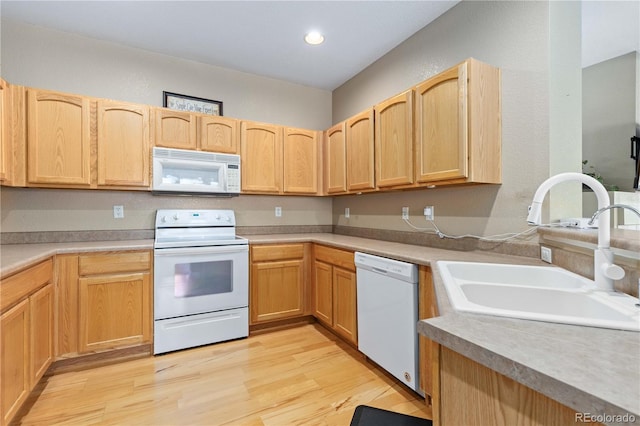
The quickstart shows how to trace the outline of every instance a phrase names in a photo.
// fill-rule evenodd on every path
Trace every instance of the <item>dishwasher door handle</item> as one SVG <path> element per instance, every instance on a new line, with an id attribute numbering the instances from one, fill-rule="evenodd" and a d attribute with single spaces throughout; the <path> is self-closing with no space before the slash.
<path id="1" fill-rule="evenodd" d="M 388 272 L 387 270 L 374 267 L 371 267 L 372 271 L 379 273 L 384 274 L 386 275 Z"/>

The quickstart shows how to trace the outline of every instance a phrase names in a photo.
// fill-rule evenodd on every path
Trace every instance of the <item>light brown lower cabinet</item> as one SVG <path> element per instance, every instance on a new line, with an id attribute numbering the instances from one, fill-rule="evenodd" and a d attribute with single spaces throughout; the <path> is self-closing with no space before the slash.
<path id="1" fill-rule="evenodd" d="M 123 347 L 152 342 L 152 320 L 151 253 L 147 251 L 83 255 L 79 256 L 79 279 L 78 284 L 79 328 L 78 349 L 80 353 Z"/>
<path id="2" fill-rule="evenodd" d="M 79 353 L 129 346 L 151 341 L 150 280 L 150 273 L 139 273 L 84 277 L 79 280 Z"/>
<path id="3" fill-rule="evenodd" d="M 313 265 L 314 275 L 313 285 L 314 289 L 314 315 L 321 322 L 330 328 L 347 341 L 357 345 L 357 320 L 356 277 L 354 259 L 354 252 L 315 244 L 314 249 L 314 261 Z"/>
<path id="4" fill-rule="evenodd" d="M 152 254 L 150 250 L 61 255 L 57 256 L 56 262 L 58 281 L 57 328 L 56 355 L 65 358 L 78 355 L 152 343 L 153 314 L 152 309 Z"/>
<path id="5" fill-rule="evenodd" d="M 31 389 L 30 382 L 29 347 L 30 343 L 29 314 L 29 300 L 27 298 L 2 315 L 0 321 L 1 335 L 0 339 L 2 360 L 1 365 L 0 380 L 2 424 L 7 425 L 15 415 L 28 396 Z"/>
<path id="6" fill-rule="evenodd" d="M 425 402 L 427 406 L 427 413 L 433 416 L 433 407 L 434 401 L 438 398 L 436 394 L 437 390 L 438 360 L 437 354 L 438 346 L 436 343 L 422 335 L 419 335 L 420 380 L 420 386 L 425 394 Z M 420 320 L 436 317 L 438 313 L 437 301 L 433 284 L 432 271 L 430 267 L 426 266 L 419 266 L 419 302 L 418 307 Z"/>
<path id="7" fill-rule="evenodd" d="M 298 243 L 296 244 L 254 245 L 250 246 L 251 265 L 250 276 L 250 321 L 251 325 L 292 318 L 301 317 L 307 314 L 307 293 L 305 283 L 308 276 L 307 260 L 309 243 Z"/>
<path id="8" fill-rule="evenodd" d="M 54 357 L 54 303 L 55 297 L 54 290 L 54 286 L 51 282 L 30 296 L 30 380 L 33 387 L 39 381 L 53 361 Z"/>
<path id="9" fill-rule="evenodd" d="M 454 425 L 483 426 L 487 425 L 504 426 L 515 425 L 538 426 L 561 426 L 583 424 L 579 422 L 575 411 L 546 396 L 443 346 L 440 346 L 439 359 L 439 407 L 434 424 L 443 426 Z"/>
<path id="10" fill-rule="evenodd" d="M 30 392 L 49 367 L 53 359 L 54 319 L 54 288 L 52 282 L 53 275 L 52 260 L 47 260 L 33 267 L 3 279 L 0 289 L 0 304 L 1 308 L 0 325 L 0 424 L 4 425 L 9 424 L 26 400 Z"/>
<path id="11" fill-rule="evenodd" d="M 578 424 L 575 411 L 544 395 L 420 335 L 420 348 L 421 386 L 423 388 L 428 409 L 431 413 L 434 426 L 484 426 L 488 425 L 497 426 L 521 425 L 526 426 L 558 426 Z M 421 265 L 420 270 L 419 290 L 420 294 L 419 315 L 421 319 L 431 318 L 438 315 L 436 297 L 433 285 L 431 268 Z"/>

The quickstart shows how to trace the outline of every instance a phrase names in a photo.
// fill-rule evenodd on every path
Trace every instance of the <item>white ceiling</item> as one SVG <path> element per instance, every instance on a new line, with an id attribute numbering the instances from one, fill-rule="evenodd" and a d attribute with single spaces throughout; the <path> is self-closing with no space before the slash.
<path id="1" fill-rule="evenodd" d="M 634 51 L 640 51 L 640 1 L 634 0 L 628 1 L 582 1 L 582 66 L 586 67 Z"/>
<path id="2" fill-rule="evenodd" d="M 335 89 L 456 4 L 458 0 L 438 1 L 196 1 L 13 1 L 1 0 L 0 4 L 2 17 L 109 41 L 177 57 L 328 90 Z M 325 33 L 325 43 L 319 46 L 310 46 L 303 42 L 304 33 L 314 29 Z"/>
<path id="3" fill-rule="evenodd" d="M 0 13 L 2 17 L 200 62 L 328 90 L 335 89 L 459 2 L 455 0 L 434 1 L 426 0 L 364 1 L 140 1 L 20 1 L 0 0 Z M 588 66 L 635 50 L 640 51 L 640 1 L 586 1 L 582 3 L 583 29 L 582 66 Z M 323 32 L 327 38 L 321 46 L 308 46 L 303 41 L 304 33 L 314 29 Z"/>

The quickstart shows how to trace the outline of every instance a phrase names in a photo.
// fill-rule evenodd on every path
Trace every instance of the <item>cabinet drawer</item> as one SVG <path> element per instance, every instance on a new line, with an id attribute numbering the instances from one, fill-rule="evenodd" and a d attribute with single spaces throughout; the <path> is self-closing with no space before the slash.
<path id="1" fill-rule="evenodd" d="M 287 244 L 267 245 L 251 246 L 251 258 L 253 262 L 293 259 L 302 259 L 304 256 L 304 246 L 303 242 L 298 244 Z"/>
<path id="2" fill-rule="evenodd" d="M 353 252 L 320 245 L 315 245 L 315 259 L 352 271 L 355 271 L 354 254 Z"/>
<path id="3" fill-rule="evenodd" d="M 90 275 L 119 272 L 143 271 L 147 271 L 151 269 L 151 261 L 152 259 L 150 251 L 142 251 L 138 252 L 133 252 L 83 255 L 79 256 L 79 275 Z"/>
<path id="4" fill-rule="evenodd" d="M 52 280 L 53 263 L 51 258 L 41 263 L 24 271 L 3 279 L 0 288 L 0 312 L 4 310 L 18 301 L 32 293 Z"/>

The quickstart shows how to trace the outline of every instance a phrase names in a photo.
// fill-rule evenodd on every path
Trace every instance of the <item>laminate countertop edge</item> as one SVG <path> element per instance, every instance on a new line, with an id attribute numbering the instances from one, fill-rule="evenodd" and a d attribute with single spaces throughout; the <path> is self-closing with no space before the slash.
<path id="1" fill-rule="evenodd" d="M 543 265 L 538 259 L 477 251 L 455 251 L 326 233 L 311 234 L 246 235 L 251 245 L 313 242 L 350 250 L 363 252 L 432 267 L 440 317 L 418 322 L 419 333 L 479 363 L 545 395 L 581 413 L 590 413 L 594 415 L 633 415 L 640 425 L 640 333 L 469 314 L 458 313 L 451 308 L 437 266 L 437 260 L 455 260 Z M 7 276 L 56 254 L 99 251 L 153 249 L 153 240 L 6 245 L 0 247 L 1 276 Z"/>
<path id="2" fill-rule="evenodd" d="M 3 278 L 25 269 L 49 258 L 56 255 L 65 254 L 97 252 L 119 251 L 128 250 L 148 250 L 153 249 L 153 240 L 128 240 L 126 241 L 102 241 L 80 242 L 50 243 L 20 244 L 14 244 L 0 245 L 0 277 Z"/>

